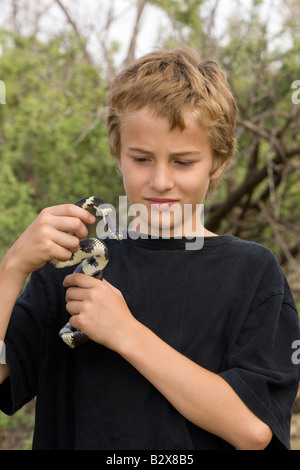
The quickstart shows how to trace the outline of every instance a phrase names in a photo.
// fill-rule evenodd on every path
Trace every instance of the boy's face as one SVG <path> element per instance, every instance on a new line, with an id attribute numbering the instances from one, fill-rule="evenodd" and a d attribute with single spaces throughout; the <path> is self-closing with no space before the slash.
<path id="1" fill-rule="evenodd" d="M 142 204 L 145 210 L 139 213 L 139 226 L 136 230 L 145 233 L 152 234 L 154 229 L 159 231 L 159 235 L 164 234 L 163 230 L 169 228 L 169 236 L 195 234 L 196 220 L 200 216 L 196 204 L 202 204 L 208 189 L 210 180 L 220 176 L 222 168 L 217 169 L 211 176 L 213 162 L 211 146 L 204 129 L 198 126 L 191 112 L 186 112 L 185 121 L 186 126 L 184 130 L 175 129 L 170 132 L 168 118 L 159 118 L 154 116 L 149 109 L 144 108 L 126 116 L 121 126 L 121 152 L 118 164 L 123 176 L 124 187 L 131 205 L 136 204 Z M 187 219 L 184 215 L 185 205 L 190 205 L 185 214 L 191 214 L 190 221 L 194 225 L 186 224 Z M 201 231 L 198 235 L 203 235 L 203 226 Z"/>

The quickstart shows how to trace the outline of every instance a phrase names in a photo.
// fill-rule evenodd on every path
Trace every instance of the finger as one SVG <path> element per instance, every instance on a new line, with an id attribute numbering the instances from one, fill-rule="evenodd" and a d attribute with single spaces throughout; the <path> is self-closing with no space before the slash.
<path id="1" fill-rule="evenodd" d="M 66 292 L 66 302 L 75 301 L 82 301 L 87 297 L 84 295 L 86 290 L 81 288 L 75 287 L 69 287 Z"/>
<path id="2" fill-rule="evenodd" d="M 82 307 L 82 302 L 80 301 L 71 301 L 66 304 L 66 309 L 71 316 L 75 315 L 79 315 L 81 311 Z"/>
<path id="3" fill-rule="evenodd" d="M 80 330 L 81 329 L 80 326 L 79 315 L 74 315 L 70 317 L 69 322 L 71 325 L 73 327 Z"/>
<path id="4" fill-rule="evenodd" d="M 61 216 L 76 217 L 83 221 L 83 222 L 91 224 L 91 223 L 95 223 L 96 219 L 90 212 L 80 207 L 73 204 L 60 204 L 62 205 L 53 206 L 45 209 L 45 211 L 49 212 L 49 213 L 57 216 Z"/>
<path id="5" fill-rule="evenodd" d="M 52 251 L 51 252 L 49 259 L 53 259 L 54 258 L 64 262 L 68 261 L 72 256 L 73 252 L 72 251 L 60 246 L 56 244 L 55 244 Z"/>
<path id="6" fill-rule="evenodd" d="M 47 228 L 56 228 L 58 231 L 74 233 L 78 238 L 84 238 L 88 235 L 88 230 L 84 222 L 80 218 L 76 217 L 69 216 L 64 214 L 62 215 L 56 215 L 51 213 L 47 210 L 44 210 L 39 216 L 36 223 L 43 230 L 47 230 Z"/>
<path id="7" fill-rule="evenodd" d="M 73 235 L 63 232 L 54 229 L 51 233 L 50 237 L 54 243 L 72 252 L 71 253 L 71 254 L 77 251 L 79 247 L 79 238 L 74 235 Z"/>
<path id="8" fill-rule="evenodd" d="M 82 239 L 87 237 L 88 233 L 88 229 L 84 223 L 78 218 L 72 217 L 54 216 L 52 215 L 53 220 L 52 221 L 54 227 L 58 230 L 64 232 L 70 232 L 74 234 L 77 238 Z"/>
<path id="9" fill-rule="evenodd" d="M 71 286 L 76 286 L 82 288 L 90 288 L 96 285 L 97 282 L 103 282 L 85 274 L 79 273 L 73 273 L 67 276 L 66 276 L 63 282 L 63 286 L 67 288 Z"/>

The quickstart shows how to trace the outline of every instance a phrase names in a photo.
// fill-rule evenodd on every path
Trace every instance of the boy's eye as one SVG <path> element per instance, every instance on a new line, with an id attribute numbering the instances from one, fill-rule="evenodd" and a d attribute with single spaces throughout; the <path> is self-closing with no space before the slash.
<path id="1" fill-rule="evenodd" d="M 183 161 L 177 160 L 176 163 L 182 166 L 187 166 L 192 165 L 193 162 L 191 161 Z"/>
<path id="2" fill-rule="evenodd" d="M 143 163 L 148 161 L 148 158 L 146 157 L 134 157 L 133 160 L 138 163 Z"/>
<path id="3" fill-rule="evenodd" d="M 193 161 L 181 160 L 174 160 L 174 163 L 180 166 L 190 166 L 194 163 Z M 133 157 L 133 161 L 137 163 L 144 164 L 142 163 L 147 163 L 150 161 L 149 157 Z"/>

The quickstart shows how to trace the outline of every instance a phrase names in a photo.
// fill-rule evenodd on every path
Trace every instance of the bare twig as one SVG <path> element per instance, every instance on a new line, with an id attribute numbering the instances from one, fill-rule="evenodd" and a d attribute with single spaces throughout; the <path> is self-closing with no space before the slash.
<path id="1" fill-rule="evenodd" d="M 90 132 L 98 125 L 101 120 L 103 115 L 105 112 L 105 108 L 98 108 L 97 110 L 95 119 L 83 129 L 80 135 L 76 140 L 74 144 L 76 146 L 80 144 L 86 137 L 88 134 Z"/>
<path id="2" fill-rule="evenodd" d="M 110 44 L 109 39 L 110 30 L 113 23 L 116 19 L 115 10 L 115 1 L 111 0 L 106 20 L 104 27 L 100 29 L 97 33 L 97 37 L 101 47 L 106 63 L 106 68 L 107 80 L 110 81 L 114 74 L 114 66 L 110 51 L 109 44 Z"/>
<path id="3" fill-rule="evenodd" d="M 267 209 L 266 205 L 261 201 L 259 201 L 258 204 L 263 213 L 273 230 L 275 240 L 275 244 L 277 247 L 281 249 L 282 254 L 280 256 L 278 253 L 278 257 L 283 255 L 292 266 L 293 264 L 296 269 L 297 267 L 297 263 L 284 240 L 281 234 L 281 232 L 279 226 L 277 222 L 272 216 L 271 212 Z"/>
<path id="4" fill-rule="evenodd" d="M 240 120 L 239 119 L 239 124 L 246 128 L 247 129 L 252 131 L 253 133 L 262 137 L 268 141 L 271 142 L 274 148 L 280 156 L 282 160 L 284 160 L 286 156 L 286 151 L 283 147 L 282 143 L 281 142 L 278 138 L 276 138 L 274 134 L 269 132 L 264 128 L 261 126 L 259 126 L 248 120 L 244 119 Z"/>
<path id="5" fill-rule="evenodd" d="M 82 45 L 82 48 L 83 54 L 85 58 L 89 63 L 93 64 L 93 60 L 87 49 L 86 45 L 86 41 L 82 36 L 78 27 L 74 20 L 72 18 L 68 10 L 64 5 L 61 0 L 55 0 L 56 4 L 58 5 L 65 15 L 67 19 L 67 20 L 73 29 L 76 35 L 79 39 Z"/>
<path id="6" fill-rule="evenodd" d="M 124 67 L 128 66 L 131 62 L 132 63 L 135 57 L 136 44 L 137 38 L 140 28 L 142 16 L 147 2 L 147 0 L 137 0 L 137 12 L 135 24 L 131 37 L 131 38 L 128 50 L 127 55 L 124 61 Z"/>

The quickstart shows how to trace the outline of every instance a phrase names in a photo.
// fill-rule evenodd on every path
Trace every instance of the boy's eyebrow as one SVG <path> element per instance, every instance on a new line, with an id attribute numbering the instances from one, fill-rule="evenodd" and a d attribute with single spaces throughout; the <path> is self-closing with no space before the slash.
<path id="1" fill-rule="evenodd" d="M 203 154 L 199 151 L 189 150 L 190 151 L 185 151 L 172 153 L 169 155 L 179 157 L 181 156 L 198 155 L 198 156 Z"/>
<path id="2" fill-rule="evenodd" d="M 144 153 L 151 154 L 152 152 L 148 150 L 142 148 L 134 147 L 129 147 L 127 150 L 139 152 Z"/>
<path id="3" fill-rule="evenodd" d="M 186 150 L 188 151 L 183 151 L 171 153 L 170 156 L 175 157 L 179 157 L 193 155 L 202 155 L 202 153 L 200 151 L 196 150 Z M 152 154 L 152 152 L 148 150 L 142 148 L 136 147 L 129 147 L 128 150 L 133 151 L 134 151 L 146 154 Z"/>

